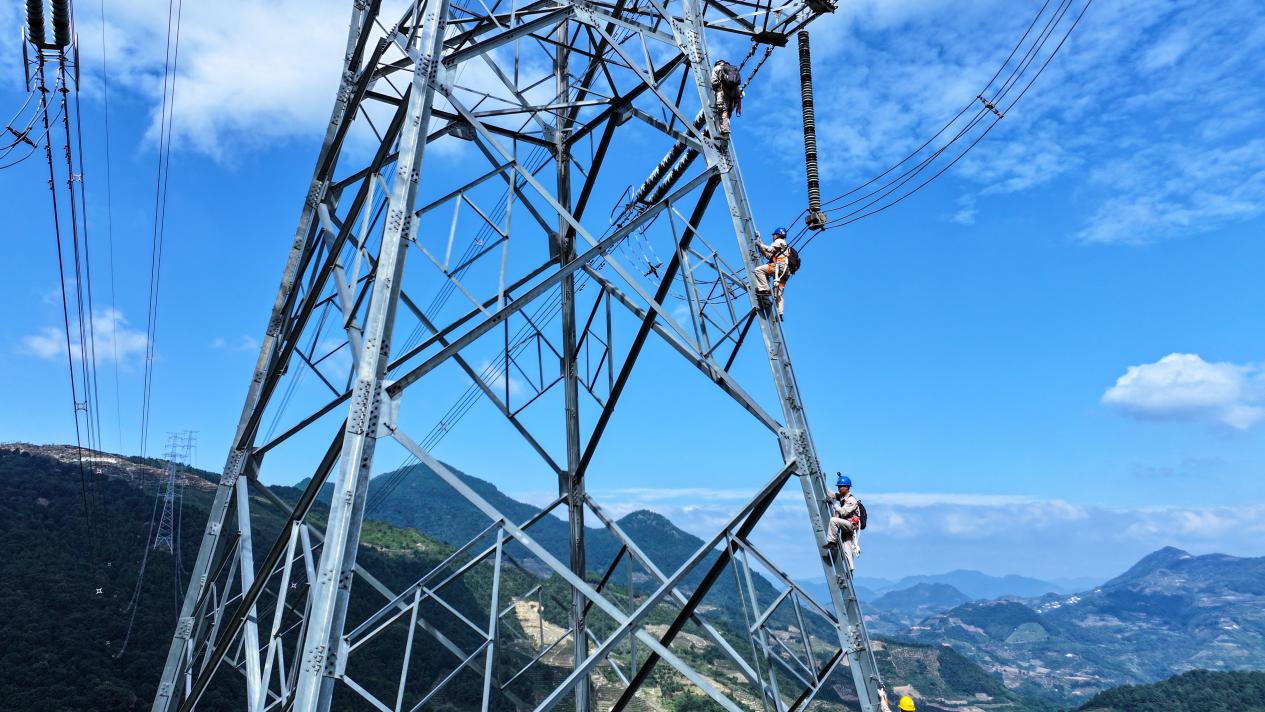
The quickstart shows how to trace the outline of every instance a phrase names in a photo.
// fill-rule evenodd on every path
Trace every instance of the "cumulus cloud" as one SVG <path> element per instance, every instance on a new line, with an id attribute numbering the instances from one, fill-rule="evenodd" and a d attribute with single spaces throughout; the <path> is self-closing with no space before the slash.
<path id="1" fill-rule="evenodd" d="M 1101 398 L 1101 402 L 1111 408 L 1138 418 L 1158 420 L 1191 420 L 1213 422 L 1238 430 L 1246 430 L 1257 424 L 1265 415 L 1262 401 L 1265 397 L 1265 372 L 1256 364 L 1242 365 L 1225 362 L 1209 363 L 1196 354 L 1172 353 L 1153 363 L 1131 366 Z"/>
<path id="2" fill-rule="evenodd" d="M 332 0 L 257 2 L 247 0 L 229 0 L 217 3 L 183 3 L 174 99 L 173 145 L 227 160 L 235 147 L 260 145 L 282 138 L 319 132 L 327 121 L 343 55 L 350 5 Z M 112 86 L 151 101 L 151 120 L 146 139 L 158 140 L 166 58 L 167 5 L 136 0 L 111 3 L 104 21 Z M 101 17 L 90 9 L 76 18 L 86 60 L 95 62 L 100 58 Z M 96 70 L 84 74 L 86 92 L 98 92 Z"/>
<path id="3" fill-rule="evenodd" d="M 148 342 L 146 333 L 131 328 L 127 319 L 120 311 L 113 309 L 102 309 L 93 314 L 91 326 L 93 354 L 98 362 L 117 361 L 122 364 L 134 363 L 144 356 Z M 66 358 L 66 337 L 63 328 L 48 326 L 41 328 L 38 332 L 21 337 L 18 346 L 19 352 L 47 360 Z M 72 333 L 71 343 L 71 354 L 77 360 L 80 356 L 80 343 L 77 333 Z"/>
<path id="4" fill-rule="evenodd" d="M 88 96 L 99 96 L 102 24 L 108 51 L 111 88 L 148 102 L 150 119 L 144 138 L 152 146 L 160 137 L 165 94 L 174 110 L 171 140 L 174 150 L 204 154 L 222 162 L 232 163 L 240 153 L 289 139 L 320 136 L 329 118 L 345 54 L 351 5 L 337 0 L 225 0 L 215 3 L 184 3 L 181 9 L 178 52 L 172 80 L 168 81 L 168 5 L 137 0 L 122 0 L 110 4 L 104 20 L 93 6 L 75 17 L 86 66 L 82 89 Z M 471 62 L 456 73 L 456 82 L 485 94 L 490 91 L 502 102 L 512 99 L 492 70 L 481 62 Z M 351 132 L 351 149 L 363 148 L 372 138 L 370 128 L 356 124 Z M 548 63 L 528 61 L 523 71 L 532 77 L 550 72 Z M 389 109 L 370 105 L 371 118 L 380 128 L 386 121 Z M 436 147 L 441 153 L 461 150 L 462 142 L 437 142 Z M 396 10 L 384 9 L 384 17 L 370 31 L 380 34 L 392 21 L 387 15 Z M 16 10 L 0 8 L 0 19 L 10 18 L 9 27 L 19 23 Z M 547 88 L 534 87 L 527 99 L 539 100 Z"/>

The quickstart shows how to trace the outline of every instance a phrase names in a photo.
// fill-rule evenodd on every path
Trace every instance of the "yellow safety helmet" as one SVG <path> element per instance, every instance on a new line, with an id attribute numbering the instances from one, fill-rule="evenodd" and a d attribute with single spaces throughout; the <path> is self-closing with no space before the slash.
<path id="1" fill-rule="evenodd" d="M 908 696 L 902 696 L 898 703 L 898 708 L 903 712 L 915 712 L 915 705 L 913 699 Z"/>

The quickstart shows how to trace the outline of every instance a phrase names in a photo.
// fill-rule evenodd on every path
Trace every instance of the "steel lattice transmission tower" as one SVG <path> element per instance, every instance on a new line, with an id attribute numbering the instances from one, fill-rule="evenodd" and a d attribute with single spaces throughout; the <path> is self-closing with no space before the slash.
<path id="1" fill-rule="evenodd" d="M 173 553 L 175 544 L 174 527 L 174 507 L 177 486 L 176 473 L 180 466 L 189 466 L 190 456 L 196 435 L 193 431 L 185 431 L 181 433 L 169 433 L 164 454 L 165 464 L 163 481 L 158 495 L 162 500 L 162 510 L 152 548 Z"/>
<path id="2" fill-rule="evenodd" d="M 650 687 L 692 686 L 726 709 L 801 709 L 846 668 L 865 712 L 880 709 L 882 686 L 845 561 L 822 557 L 834 605 L 814 603 L 755 542 L 778 494 L 794 492 L 805 548 L 823 543 L 827 492 L 781 329 L 748 289 L 756 255 L 756 224 L 732 145 L 716 139 L 708 40 L 727 42 L 734 52 L 779 44 L 832 6 L 827 0 L 533 0 L 424 0 L 389 9 L 376 0 L 355 0 L 337 95 L 152 709 L 190 710 L 231 699 L 242 710 L 415 709 L 640 709 Z M 657 405 L 653 423 L 618 422 L 639 432 L 692 427 L 725 402 L 757 437 L 696 438 L 702 457 L 742 447 L 744 467 L 767 482 L 676 571 L 666 571 L 587 493 L 586 482 L 622 464 L 600 448 L 618 405 L 648 394 Z M 361 542 L 372 472 L 386 473 L 391 452 L 418 462 L 445 486 L 447 500 L 483 515 L 482 532 L 425 571 L 373 571 Z M 545 473 L 558 497 L 535 517 L 515 522 L 431 452 L 476 400 L 481 411 L 462 447 L 522 453 L 522 469 Z M 538 524 L 555 512 L 569 523 L 569 549 L 554 550 L 537 538 Z M 300 492 L 277 493 L 262 483 L 266 455 L 282 464 L 277 482 L 308 476 Z M 703 675 L 681 644 L 702 637 L 720 665 Z M 679 363 L 698 392 L 664 391 L 659 374 Z M 601 561 L 586 546 L 590 523 L 619 546 Z M 725 589 L 737 595 L 723 625 L 707 597 Z M 546 635 L 546 608 L 562 600 L 561 633 Z M 703 487 L 723 472 L 699 473 Z"/>

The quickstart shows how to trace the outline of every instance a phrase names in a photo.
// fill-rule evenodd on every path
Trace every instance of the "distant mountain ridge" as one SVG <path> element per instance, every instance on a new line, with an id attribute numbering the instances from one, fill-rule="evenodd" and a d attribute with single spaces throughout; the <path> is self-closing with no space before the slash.
<path id="1" fill-rule="evenodd" d="M 1032 599 L 971 602 L 931 617 L 909 628 L 907 635 L 916 640 L 946 641 L 987 669 L 1001 675 L 1011 689 L 1061 702 L 1081 700 L 1103 689 L 1123 684 L 1151 683 L 1190 669 L 1265 669 L 1265 557 L 1245 558 L 1216 554 L 1197 556 L 1168 546 L 1147 556 L 1121 575 L 1089 591 L 1071 595 L 1047 595 Z"/>
<path id="2" fill-rule="evenodd" d="M 883 610 L 895 611 L 903 613 L 928 615 L 948 610 L 965 603 L 969 602 L 971 598 L 951 585 L 940 583 L 919 583 L 910 587 L 891 591 L 869 602 L 871 606 Z"/>
<path id="3" fill-rule="evenodd" d="M 486 516 L 454 491 L 429 467 L 421 463 L 373 477 L 369 484 L 367 516 L 418 531 L 453 546 L 460 546 L 476 536 L 490 523 Z M 665 517 L 647 510 L 638 510 L 616 520 L 617 525 L 640 547 L 644 541 L 653 544 L 642 551 L 666 573 L 671 573 L 705 542 L 677 527 Z M 467 485 L 515 523 L 520 524 L 538 515 L 542 508 L 514 499 L 490 482 L 447 465 Z M 539 518 L 527 531 L 555 557 L 565 561 L 569 558 L 569 534 L 567 522 L 550 515 Z M 586 526 L 586 558 L 591 569 L 600 568 L 613 559 L 620 547 L 619 541 L 599 522 L 592 521 L 599 526 Z M 327 503 L 332 492 L 332 484 L 327 484 L 317 499 Z M 387 496 L 381 496 L 388 485 L 392 488 Z M 295 486 L 302 489 L 306 481 Z"/>
<path id="4" fill-rule="evenodd" d="M 373 477 L 369 482 L 367 516 L 404 528 L 410 528 L 451 546 L 461 546 L 484 530 L 490 522 L 484 514 L 458 494 L 431 469 L 421 463 Z M 665 575 L 670 575 L 703 545 L 704 541 L 676 526 L 663 515 L 639 509 L 616 520 L 617 525 Z M 510 519 L 520 524 L 538 515 L 541 508 L 514 499 L 489 482 L 447 465 L 463 482 Z M 619 540 L 603 526 L 585 526 L 586 568 L 600 574 L 614 559 L 621 547 Z M 555 557 L 564 562 L 569 560 L 570 537 L 567 522 L 547 514 L 531 526 L 528 533 Z M 718 609 L 723 616 L 740 616 L 742 611 L 736 588 L 727 576 L 710 589 L 703 605 Z M 547 570 L 519 544 L 511 544 L 509 549 L 523 565 L 543 575 Z M 718 554 L 714 551 L 682 580 L 683 588 L 689 590 L 705 576 L 708 562 L 714 561 Z M 760 598 L 767 601 L 776 596 L 776 589 L 757 571 L 753 580 Z M 327 503 L 334 489 L 328 483 L 317 499 Z M 388 496 L 382 496 L 385 487 L 392 487 Z M 777 616 L 790 616 L 789 612 L 779 610 Z"/>
<path id="5" fill-rule="evenodd" d="M 1064 594 L 1074 593 L 1091 587 L 1097 580 L 1084 578 L 1064 580 L 1059 582 L 1012 574 L 996 576 L 973 570 L 958 569 L 944 573 L 908 575 L 898 580 L 886 579 L 861 575 L 856 578 L 857 586 L 873 592 L 876 596 L 913 587 L 919 584 L 944 584 L 954 587 L 973 600 L 1012 597 L 1038 597 L 1049 593 Z"/>
<path id="6" fill-rule="evenodd" d="M 1023 597 L 1035 597 L 1050 593 L 1069 593 L 1054 583 L 1030 577 L 1015 575 L 993 576 L 976 571 L 960 569 L 941 574 L 927 575 L 915 575 L 904 577 L 894 586 L 893 590 L 905 589 L 921 583 L 948 584 L 972 599 L 994 599 L 1008 596 Z"/>

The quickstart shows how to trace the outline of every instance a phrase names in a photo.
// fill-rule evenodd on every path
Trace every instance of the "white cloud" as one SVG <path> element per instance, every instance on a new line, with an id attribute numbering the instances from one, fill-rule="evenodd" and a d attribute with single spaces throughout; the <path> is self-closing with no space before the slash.
<path id="1" fill-rule="evenodd" d="M 210 344 L 211 349 L 227 351 L 231 353 L 242 353 L 257 352 L 259 348 L 259 344 L 256 339 L 246 334 L 243 334 L 233 339 L 221 337 L 216 337 Z"/>
<path id="2" fill-rule="evenodd" d="M 319 133 L 328 117 L 344 51 L 350 5 L 332 0 L 259 2 L 248 0 L 227 0 L 216 3 L 183 3 L 176 86 L 173 145 L 229 160 L 235 147 L 260 145 L 285 137 Z M 157 141 L 166 49 L 167 13 L 166 4 L 126 0 L 109 5 L 106 23 L 111 79 L 115 86 L 141 95 L 153 103 L 147 139 Z M 77 18 L 86 58 L 95 64 L 100 55 L 100 16 L 86 11 Z M 97 67 L 84 74 L 86 90 L 96 92 Z"/>
<path id="3" fill-rule="evenodd" d="M 958 206 L 958 210 L 951 215 L 949 219 L 953 223 L 965 226 L 970 226 L 975 224 L 978 211 L 976 204 L 976 198 L 972 195 L 963 195 L 957 202 Z"/>
<path id="4" fill-rule="evenodd" d="M 474 371 L 480 375 L 485 384 L 504 401 L 507 384 L 506 379 L 506 369 L 503 363 L 495 367 L 491 359 L 484 359 Z M 523 381 L 513 375 L 508 378 L 508 390 L 511 397 L 518 396 L 524 393 L 525 387 Z"/>
<path id="5" fill-rule="evenodd" d="M 1103 404 L 1135 417 L 1159 420 L 1190 420 L 1211 421 L 1239 430 L 1249 429 L 1265 417 L 1262 402 L 1265 398 L 1265 374 L 1258 365 L 1241 365 L 1225 362 L 1209 363 L 1196 354 L 1172 353 L 1154 363 L 1131 366 L 1101 398 Z"/>
<path id="6" fill-rule="evenodd" d="M 130 364 L 144 356 L 148 342 L 144 332 L 130 328 L 127 319 L 120 311 L 113 309 L 97 310 L 91 320 L 91 333 L 95 359 L 99 362 L 109 362 L 117 360 L 120 364 Z M 42 327 L 38 332 L 24 336 L 19 340 L 18 351 L 44 359 L 64 359 L 66 354 L 66 333 L 59 327 Z M 80 356 L 80 343 L 76 328 L 72 321 L 71 353 L 77 360 Z"/>
<path id="7" fill-rule="evenodd" d="M 336 385 L 346 383 L 351 375 L 354 361 L 351 353 L 351 349 L 346 339 L 328 337 L 319 340 L 313 352 L 313 360 L 324 377 Z"/>
<path id="8" fill-rule="evenodd" d="M 1088 242 L 1144 243 L 1184 233 L 1199 233 L 1231 220 L 1251 218 L 1265 211 L 1265 139 L 1258 139 L 1238 146 L 1210 148 L 1200 143 L 1169 143 L 1143 148 L 1131 156 L 1110 161 L 1092 173 L 1091 178 L 1095 183 L 1114 186 L 1118 194 L 1102 204 L 1078 237 Z"/>
<path id="9" fill-rule="evenodd" d="M 289 139 L 321 136 L 331 112 L 344 57 L 352 5 L 336 0 L 225 0 L 215 3 L 183 2 L 174 93 L 173 148 L 208 155 L 221 162 L 232 163 L 238 154 Z M 159 139 L 167 57 L 167 4 L 127 0 L 109 4 L 105 20 L 111 89 L 140 96 L 149 104 L 150 121 L 144 137 L 151 146 Z M 101 19 L 94 6 L 77 16 L 77 29 L 85 58 L 84 91 L 90 95 L 100 95 Z M 462 66 L 455 78 L 463 86 L 492 94 L 502 101 L 510 96 L 490 68 L 477 60 Z M 367 125 L 355 125 L 350 136 L 351 149 L 363 148 L 372 137 Z M 467 150 L 463 141 L 438 141 L 433 148 L 445 154 Z M 550 72 L 549 64 L 529 60 L 523 70 L 530 76 Z M 372 120 L 380 128 L 386 123 L 389 108 L 371 105 Z M 378 36 L 397 8 L 383 8 L 381 21 L 370 29 Z M 536 100 L 544 89 L 535 88 L 528 99 Z"/>

